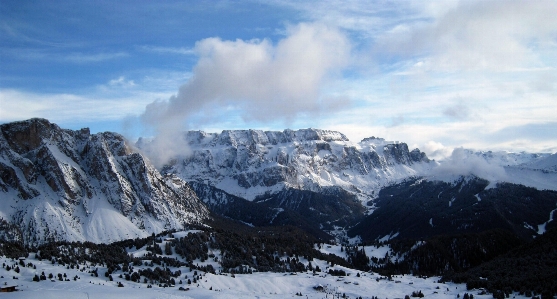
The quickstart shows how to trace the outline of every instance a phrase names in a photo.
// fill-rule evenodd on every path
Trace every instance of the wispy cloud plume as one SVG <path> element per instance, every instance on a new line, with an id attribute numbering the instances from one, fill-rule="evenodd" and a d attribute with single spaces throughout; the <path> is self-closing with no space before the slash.
<path id="1" fill-rule="evenodd" d="M 347 65 L 349 60 L 350 45 L 343 33 L 336 29 L 319 24 L 300 24 L 287 28 L 287 36 L 274 45 L 268 40 L 245 40 L 226 41 L 216 38 L 207 38 L 196 43 L 195 50 L 199 58 L 191 79 L 179 89 L 178 94 L 165 101 L 156 101 L 148 105 L 141 117 L 145 123 L 155 128 L 157 136 L 156 140 L 168 153 L 168 146 L 174 144 L 166 139 L 176 141 L 175 134 L 184 129 L 184 122 L 192 115 L 198 113 L 209 114 L 213 111 L 229 107 L 241 109 L 243 118 L 263 122 L 279 120 L 289 121 L 300 115 L 314 114 L 335 106 L 326 97 L 321 97 L 321 91 L 327 79 Z M 173 145 L 178 153 L 183 145 Z"/>
<path id="2" fill-rule="evenodd" d="M 101 62 L 106 61 L 124 58 L 129 56 L 129 54 L 125 52 L 107 52 L 95 53 L 73 52 L 67 53 L 41 49 L 0 49 L 2 55 L 8 56 L 22 60 L 35 60 L 50 61 L 72 63 L 81 64 Z"/>
<path id="3" fill-rule="evenodd" d="M 97 62 L 116 59 L 126 57 L 130 55 L 124 52 L 117 52 L 115 53 L 98 53 L 94 54 L 80 53 L 72 53 L 64 57 L 57 57 L 60 59 L 71 62 L 78 63 L 88 63 Z"/>
<path id="4" fill-rule="evenodd" d="M 165 47 L 155 46 L 146 45 L 139 47 L 140 50 L 148 52 L 163 54 L 169 54 L 190 55 L 195 55 L 195 50 L 191 48 L 187 48 L 181 47 L 180 48 L 174 47 Z"/>
<path id="5" fill-rule="evenodd" d="M 303 24 L 289 28 L 289 36 L 282 40 L 274 47 L 269 40 L 233 41 L 224 41 L 218 38 L 208 38 L 197 43 L 195 49 L 200 58 L 194 69 L 194 74 L 191 80 L 179 88 L 178 94 L 167 101 L 155 101 L 147 107 L 143 117 L 146 122 L 156 126 L 170 119 L 184 120 L 187 116 L 202 109 L 214 109 L 215 105 L 222 107 L 227 105 L 240 106 L 246 110 L 245 117 L 261 120 L 271 118 L 291 118 L 301 113 L 318 111 L 320 107 L 320 89 L 330 73 L 344 66 L 347 62 L 349 51 L 348 41 L 339 31 L 320 25 Z"/>

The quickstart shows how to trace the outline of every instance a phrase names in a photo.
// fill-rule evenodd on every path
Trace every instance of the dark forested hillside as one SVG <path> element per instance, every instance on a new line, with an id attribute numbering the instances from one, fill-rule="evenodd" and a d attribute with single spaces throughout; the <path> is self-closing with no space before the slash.
<path id="1" fill-rule="evenodd" d="M 449 236 L 445 235 L 433 237 L 420 241 L 405 239 L 395 239 L 388 242 L 393 252 L 383 258 L 371 258 L 372 270 L 388 276 L 392 275 L 405 274 L 432 276 L 443 276 L 442 280 L 460 283 L 466 283 L 468 289 L 486 288 L 496 298 L 502 298 L 514 291 L 529 297 L 536 294 L 542 294 L 542 298 L 550 298 L 557 293 L 557 229 L 552 229 L 533 239 L 526 241 L 519 238 L 510 231 L 501 229 L 489 231 Z"/>
<path id="2" fill-rule="evenodd" d="M 321 192 L 293 189 L 287 189 L 277 193 L 260 196 L 253 201 L 249 201 L 243 198 L 232 195 L 214 187 L 196 182 L 189 183 L 198 195 L 206 204 L 212 212 L 218 215 L 243 222 L 250 225 L 259 226 L 280 226 L 287 225 L 299 227 L 322 241 L 327 241 L 332 238 L 322 230 L 327 229 L 332 229 L 333 225 L 344 226 L 362 218 L 365 209 L 353 195 L 343 189 L 334 187 L 328 188 L 323 188 Z"/>
<path id="3" fill-rule="evenodd" d="M 209 227 L 202 227 L 198 230 L 178 238 L 173 238 L 172 232 L 166 232 L 146 238 L 131 239 L 109 244 L 97 244 L 89 242 L 51 242 L 32 249 L 37 253 L 37 257 L 70 267 L 77 267 L 85 261 L 106 266 L 110 270 L 108 275 L 121 270 L 132 276 L 133 265 L 142 265 L 145 259 L 152 268 L 168 266 L 177 267 L 187 267 L 207 272 L 216 273 L 211 263 L 205 263 L 210 259 L 219 264 L 223 272 L 236 273 L 249 273 L 253 271 L 300 272 L 311 270 L 321 271 L 321 269 L 311 269 L 299 262 L 301 258 L 311 261 L 315 258 L 334 264 L 350 267 L 349 261 L 335 255 L 322 253 L 314 247 L 320 241 L 301 229 L 291 226 L 262 227 L 254 228 L 223 218 L 216 217 L 211 222 Z M 29 250 L 20 243 L 2 242 L 0 246 L 0 255 L 15 258 L 28 255 Z M 150 272 L 146 275 L 137 272 L 137 277 L 145 276 L 149 279 L 168 284 L 172 275 L 156 275 Z M 147 253 L 141 257 L 133 257 L 127 253 L 127 249 L 145 247 Z"/>
<path id="4" fill-rule="evenodd" d="M 509 231 L 500 229 L 476 233 L 471 233 L 455 235 L 442 235 L 429 238 L 420 241 L 407 239 L 395 239 L 388 242 L 392 250 L 392 254 L 396 259 L 390 259 L 374 260 L 374 270 L 384 274 L 441 275 L 448 273 L 461 272 L 482 264 L 519 246 L 525 242 Z"/>
<path id="5" fill-rule="evenodd" d="M 549 221 L 551 211 L 557 208 L 557 192 L 537 189 L 507 183 L 499 184 L 494 188 L 485 189 L 489 183 L 483 179 L 469 178 L 452 183 L 414 179 L 382 189 L 376 202 L 376 210 L 348 232 L 350 236 L 359 235 L 366 241 L 372 241 L 388 235 L 398 234 L 398 238 L 405 238 L 416 239 L 449 234 L 475 233 L 495 229 L 502 229 L 510 231 L 524 239 L 528 239 L 538 234 L 539 226 L 545 224 L 546 228 L 555 227 L 557 223 Z"/>
<path id="6" fill-rule="evenodd" d="M 542 294 L 542 297 L 557 294 L 557 229 L 552 229 L 534 240 L 512 250 L 507 253 L 480 265 L 465 272 L 447 274 L 444 279 L 462 283 L 466 283 L 468 288 L 486 288 L 492 292 L 497 293 L 497 290 L 507 293 L 514 291 L 530 296 L 533 294 Z"/>
<path id="7" fill-rule="evenodd" d="M 339 187 L 322 188 L 320 192 L 316 192 L 305 190 L 289 189 L 270 195 L 259 196 L 255 202 L 264 202 L 278 209 L 294 211 L 309 222 L 319 226 L 325 229 L 332 229 L 333 225 L 346 226 L 363 217 L 365 209 L 354 195 Z M 284 221 L 279 213 L 274 222 Z"/>

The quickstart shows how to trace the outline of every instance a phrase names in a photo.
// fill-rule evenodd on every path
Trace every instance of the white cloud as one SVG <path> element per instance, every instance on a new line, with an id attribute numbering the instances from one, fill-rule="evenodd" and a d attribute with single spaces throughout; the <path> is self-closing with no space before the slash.
<path id="1" fill-rule="evenodd" d="M 125 80 L 127 79 L 123 76 L 118 77 L 120 78 L 114 79 L 109 81 L 108 85 L 113 86 L 132 87 L 136 85 L 134 81 L 135 80 Z"/>
<path id="2" fill-rule="evenodd" d="M 190 80 L 180 87 L 178 94 L 165 101 L 155 101 L 147 106 L 142 118 L 146 123 L 155 127 L 161 140 L 163 134 L 172 139 L 170 132 L 182 131 L 184 122 L 194 114 L 204 113 L 209 115 L 228 106 L 235 109 L 240 109 L 243 119 L 266 123 L 278 120 L 291 121 L 298 116 L 319 113 L 327 109 L 335 108 L 336 99 L 322 96 L 321 92 L 328 79 L 347 65 L 350 51 L 348 39 L 338 30 L 319 24 L 300 24 L 287 28 L 288 35 L 274 45 L 268 40 L 245 40 L 226 41 L 216 38 L 207 38 L 196 43 L 195 50 L 199 57 Z M 162 142 L 165 146 L 170 143 Z"/>
<path id="3" fill-rule="evenodd" d="M 88 63 L 99 62 L 108 60 L 112 60 L 129 56 L 129 54 L 124 52 L 117 52 L 113 53 L 97 53 L 93 54 L 83 53 L 71 53 L 67 55 L 54 56 L 58 59 L 76 63 Z"/>
<path id="4" fill-rule="evenodd" d="M 443 145 L 442 143 L 433 141 L 428 141 L 421 147 L 419 148 L 424 152 L 425 152 L 430 159 L 434 159 L 438 161 L 443 160 L 450 156 L 452 154 L 453 150 Z"/>
<path id="5" fill-rule="evenodd" d="M 100 62 L 128 57 L 130 55 L 125 52 L 108 52 L 94 53 L 72 52 L 67 53 L 40 49 L 0 49 L 2 51 L 2 55 L 14 57 L 17 59 L 28 60 L 37 60 L 61 62 L 66 62 L 80 64 L 84 64 Z"/>
<path id="6" fill-rule="evenodd" d="M 491 163 L 484 159 L 475 155 L 468 150 L 461 148 L 455 148 L 452 153 L 451 156 L 446 159 L 437 167 L 432 170 L 430 175 L 440 178 L 447 178 L 453 176 L 462 176 L 474 175 L 478 177 L 486 179 L 492 182 L 501 181 L 506 181 L 508 177 L 503 167 L 497 164 Z"/>

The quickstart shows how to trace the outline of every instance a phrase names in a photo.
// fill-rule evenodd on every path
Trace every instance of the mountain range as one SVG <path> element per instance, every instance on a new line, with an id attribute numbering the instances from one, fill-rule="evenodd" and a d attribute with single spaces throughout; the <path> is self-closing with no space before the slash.
<path id="1" fill-rule="evenodd" d="M 108 132 L 91 134 L 88 129 L 65 130 L 43 118 L 0 125 L 0 237 L 33 245 L 59 240 L 103 243 L 146 236 L 166 230 L 182 229 L 192 225 L 203 225 L 213 217 L 222 217 L 251 226 L 296 226 L 323 240 L 349 235 L 367 241 L 387 240 L 398 237 L 421 238 L 442 234 L 478 232 L 492 228 L 509 229 L 522 238 L 531 238 L 554 226 L 553 216 L 557 205 L 557 154 L 482 152 L 459 149 L 444 161 L 433 161 L 418 149 L 410 149 L 406 143 L 373 137 L 354 143 L 340 132 L 316 129 L 273 131 L 243 130 L 226 130 L 220 133 L 189 131 L 180 136 L 185 146 L 183 151 L 157 170 L 147 157 L 156 155 L 156 139 L 142 138 L 133 144 L 119 134 Z"/>

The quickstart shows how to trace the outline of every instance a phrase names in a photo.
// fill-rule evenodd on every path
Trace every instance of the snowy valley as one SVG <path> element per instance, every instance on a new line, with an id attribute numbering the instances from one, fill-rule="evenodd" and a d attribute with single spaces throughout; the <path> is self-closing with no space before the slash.
<path id="1" fill-rule="evenodd" d="M 0 258 L 0 262 L 4 265 L 0 272 L 5 288 L 15 286 L 18 291 L 2 295 L 7 298 L 28 298 L 32 297 L 51 298 L 69 297 L 76 298 L 296 298 L 403 298 L 407 296 L 433 298 L 465 298 L 471 295 L 475 298 L 494 298 L 484 288 L 468 289 L 466 284 L 445 281 L 440 277 L 405 275 L 383 275 L 342 266 L 324 260 L 292 256 L 292 261 L 301 266 L 304 270 L 276 272 L 222 272 L 223 268 L 213 261 L 224 257 L 214 248 L 208 247 L 214 259 L 197 258 L 188 262 L 177 250 L 176 240 L 182 238 L 194 238 L 200 231 L 192 230 L 178 232 L 159 237 L 140 247 L 126 246 L 122 253 L 105 262 L 79 260 L 79 254 L 65 253 L 73 246 L 62 244 L 48 248 L 42 247 L 36 252 L 30 252 L 27 258 Z M 314 248 L 324 254 L 334 254 L 344 258 L 346 254 L 340 245 L 319 244 Z M 362 246 L 370 257 L 379 258 L 393 252 L 388 246 Z M 531 292 L 509 292 L 513 298 L 531 298 Z M 121 264 L 114 264 L 119 255 L 128 261 Z M 62 252 L 47 258 L 50 249 Z M 164 251 L 154 258 L 152 254 L 158 250 Z M 177 266 L 187 262 L 190 266 Z M 291 257 L 279 257 L 285 261 Z M 156 251 L 151 245 L 158 246 Z M 207 270 L 209 264 L 212 268 Z"/>
<path id="2" fill-rule="evenodd" d="M 347 276 L 335 276 L 322 272 L 307 271 L 294 273 L 280 273 L 266 272 L 250 274 L 209 273 L 184 267 L 168 267 L 171 272 L 182 271 L 177 277 L 173 278 L 175 284 L 166 287 L 155 284 L 133 282 L 124 277 L 128 272 L 116 271 L 111 274 L 112 280 L 104 275 L 107 271 L 106 266 L 86 262 L 70 268 L 61 264 L 35 258 L 36 253 L 30 253 L 30 257 L 23 260 L 24 264 L 32 266 L 22 266 L 17 259 L 0 258 L 1 262 L 19 271 L 0 269 L 1 280 L 8 286 L 17 286 L 18 292 L 2 295 L 6 298 L 29 298 L 39 296 L 43 298 L 59 298 L 63 297 L 80 298 L 249 298 L 341 298 L 368 298 L 375 297 L 382 298 L 401 297 L 421 292 L 428 298 L 455 298 L 457 294 L 471 293 L 476 298 L 491 298 L 491 294 L 478 295 L 483 291 L 466 291 L 465 284 L 439 283 L 439 277 L 421 278 L 409 275 L 394 276 L 390 279 L 375 273 L 368 273 L 340 266 L 333 266 L 335 270 L 344 271 Z M 146 252 L 145 247 L 128 249 L 128 253 L 136 257 L 141 257 Z M 311 260 L 312 266 L 329 270 L 327 262 L 319 260 Z M 150 267 L 133 265 L 133 271 L 143 270 Z M 36 274 L 40 277 L 44 273 L 46 280 L 32 281 Z M 309 261 L 301 259 L 301 263 L 308 265 Z M 340 250 L 337 246 L 336 253 L 340 254 Z M 151 260 L 141 260 L 147 264 Z M 171 259 L 180 256 L 170 255 Z"/>

